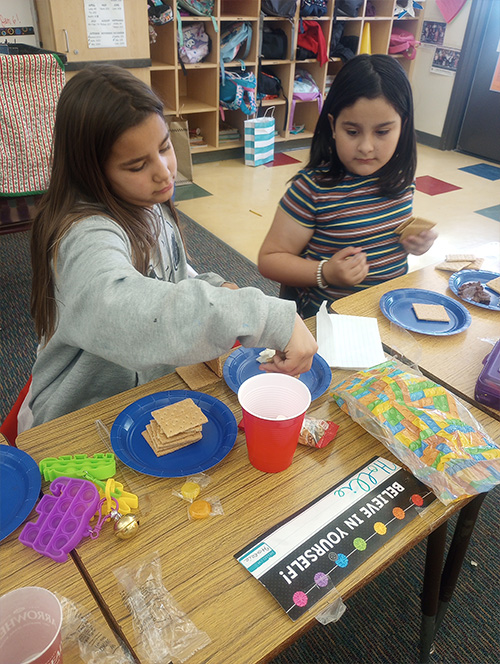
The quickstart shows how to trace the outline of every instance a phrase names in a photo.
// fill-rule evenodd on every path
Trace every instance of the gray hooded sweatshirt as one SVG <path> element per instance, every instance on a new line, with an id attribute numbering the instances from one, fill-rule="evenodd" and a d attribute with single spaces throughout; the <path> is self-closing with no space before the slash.
<path id="1" fill-rule="evenodd" d="M 91 216 L 74 224 L 61 241 L 54 270 L 57 307 L 57 329 L 46 345 L 42 342 L 34 365 L 30 404 L 35 426 L 164 375 L 177 367 L 215 358 L 230 349 L 238 339 L 246 347 L 263 346 L 283 350 L 290 340 L 295 321 L 295 303 L 267 296 L 254 287 L 232 290 L 220 287 L 225 279 L 211 272 L 191 278 L 181 238 L 167 208 L 158 206 L 155 210 L 162 222 L 156 250 L 150 264 L 148 276 L 140 274 L 132 264 L 130 243 L 125 232 L 117 223 L 103 216 Z"/>

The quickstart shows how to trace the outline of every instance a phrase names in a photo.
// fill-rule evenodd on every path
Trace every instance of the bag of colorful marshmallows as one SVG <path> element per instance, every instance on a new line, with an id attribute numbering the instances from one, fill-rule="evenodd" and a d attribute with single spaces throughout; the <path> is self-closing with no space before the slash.
<path id="1" fill-rule="evenodd" d="M 382 443 L 412 472 L 415 477 L 431 489 L 442 503 L 447 504 L 456 500 L 488 491 L 500 482 L 500 448 L 482 428 L 464 405 L 446 389 L 427 378 L 410 373 L 409 369 L 393 359 L 371 368 L 354 374 L 333 388 L 332 396 L 338 405 L 366 430 Z"/>

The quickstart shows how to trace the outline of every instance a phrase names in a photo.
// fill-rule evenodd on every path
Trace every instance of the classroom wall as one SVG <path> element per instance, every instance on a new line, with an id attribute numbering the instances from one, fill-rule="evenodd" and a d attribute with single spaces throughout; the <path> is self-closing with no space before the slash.
<path id="1" fill-rule="evenodd" d="M 435 47 L 430 45 L 421 45 L 418 50 L 412 77 L 412 86 L 414 94 L 415 116 L 415 130 L 440 138 L 442 133 L 455 77 L 430 72 Z M 455 49 L 461 49 L 471 7 L 472 0 L 467 0 L 466 4 L 455 18 L 447 26 L 443 46 Z M 424 13 L 424 21 L 444 22 L 443 17 L 436 4 L 436 0 L 424 0 L 425 4 Z"/>
<path id="2" fill-rule="evenodd" d="M 33 46 L 39 46 L 38 31 L 36 23 L 36 14 L 33 0 L 0 0 L 0 43 L 4 42 L 13 43 L 17 42 L 27 44 Z M 32 28 L 34 34 L 10 34 L 8 33 L 23 31 L 27 28 Z"/>
<path id="3" fill-rule="evenodd" d="M 415 104 L 415 126 L 418 131 L 439 138 L 441 137 L 455 77 L 437 74 L 430 72 L 435 47 L 428 45 L 422 45 L 418 51 L 412 76 L 412 82 Z M 33 0 L 0 0 L 0 28 L 34 25 L 37 33 L 36 22 L 33 18 Z M 444 46 L 452 48 L 461 48 L 471 7 L 472 0 L 467 0 L 466 4 L 455 19 L 447 25 Z M 424 5 L 424 20 L 445 22 L 436 4 L 436 0 L 420 0 Z M 34 37 L 25 36 L 24 38 L 6 37 L 0 38 L 0 41 L 23 41 L 29 44 L 38 45 L 38 40 Z"/>

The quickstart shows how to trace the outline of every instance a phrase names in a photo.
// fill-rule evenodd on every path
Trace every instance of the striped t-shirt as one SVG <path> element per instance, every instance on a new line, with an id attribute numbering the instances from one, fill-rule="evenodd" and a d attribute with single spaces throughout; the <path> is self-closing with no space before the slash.
<path id="1" fill-rule="evenodd" d="M 307 228 L 314 229 L 313 235 L 301 254 L 303 258 L 314 260 L 328 259 L 338 251 L 348 246 L 361 247 L 366 254 L 370 272 L 362 283 L 348 288 L 333 286 L 323 289 L 315 287 L 300 289 L 302 305 L 314 304 L 318 307 L 325 299 L 330 302 L 350 294 L 402 275 L 408 271 L 407 254 L 394 231 L 401 224 L 412 216 L 414 185 L 408 186 L 398 198 L 392 199 L 378 194 L 378 177 L 365 177 L 347 174 L 341 182 L 334 185 L 316 176 L 327 173 L 327 167 L 311 170 L 302 170 L 280 201 L 280 207 L 297 222 Z"/>

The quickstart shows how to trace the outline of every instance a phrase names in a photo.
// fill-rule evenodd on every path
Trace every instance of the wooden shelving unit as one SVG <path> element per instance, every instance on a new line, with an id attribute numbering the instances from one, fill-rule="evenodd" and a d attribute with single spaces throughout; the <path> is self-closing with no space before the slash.
<path id="1" fill-rule="evenodd" d="M 252 41 L 249 53 L 245 60 L 246 71 L 257 73 L 259 63 L 261 27 L 280 28 L 286 33 L 288 40 L 287 60 L 262 60 L 262 64 L 272 69 L 280 79 L 286 96 L 291 104 L 296 68 L 306 69 L 313 77 L 324 95 L 327 90 L 327 81 L 339 71 L 343 64 L 340 58 L 331 59 L 322 66 L 315 59 L 295 60 L 300 21 L 315 20 L 320 23 L 329 54 L 334 15 L 335 0 L 328 0 L 327 14 L 322 18 L 301 19 L 299 15 L 300 0 L 293 20 L 285 18 L 261 16 L 261 0 L 215 0 L 214 17 L 182 16 L 182 23 L 203 22 L 212 44 L 211 52 L 203 62 L 182 67 L 178 55 L 177 45 L 178 23 L 178 0 L 165 0 L 173 8 L 174 20 L 165 25 L 155 26 L 157 41 L 149 46 L 147 16 L 147 2 L 124 2 L 127 33 L 127 48 L 91 49 L 87 47 L 83 0 L 75 0 L 79 7 L 69 11 L 67 0 L 36 0 L 40 32 L 45 48 L 66 53 L 68 58 L 68 69 L 81 67 L 88 61 L 116 61 L 152 86 L 165 104 L 166 118 L 181 117 L 188 119 L 191 128 L 199 128 L 207 147 L 193 147 L 192 152 L 201 152 L 242 146 L 242 141 L 221 141 L 219 137 L 219 124 L 220 36 L 225 26 L 235 21 L 249 21 L 252 26 Z M 367 0 L 363 0 L 358 16 L 354 18 L 340 16 L 336 19 L 344 24 L 344 35 L 358 36 L 358 51 L 365 24 L 370 24 L 372 53 L 387 53 L 392 26 L 397 25 L 419 37 L 423 18 L 423 10 L 413 17 L 398 20 L 393 16 L 397 0 L 370 0 L 375 9 L 375 16 L 366 16 Z M 317 102 L 296 102 L 294 125 L 304 125 L 304 131 L 295 134 L 290 131 L 284 97 L 275 100 L 263 102 L 263 106 L 275 106 L 277 141 L 311 138 L 318 116 Z M 225 121 L 243 134 L 244 120 L 248 117 L 240 111 L 225 111 Z M 396 56 L 411 77 L 413 62 L 402 56 Z M 240 61 L 225 64 L 225 69 L 240 71 Z"/>
<path id="2" fill-rule="evenodd" d="M 226 25 L 234 21 L 249 21 L 253 29 L 251 50 L 245 61 L 246 70 L 256 73 L 259 65 L 261 5 L 260 0 L 216 0 L 214 14 L 217 32 L 210 17 L 182 17 L 182 23 L 203 21 L 212 42 L 212 50 L 204 62 L 194 65 L 186 65 L 184 74 L 178 59 L 177 48 L 177 0 L 170 0 L 176 18 L 170 24 L 157 27 L 157 42 L 151 46 L 151 86 L 166 103 L 166 115 L 187 118 L 191 127 L 199 127 L 208 146 L 191 148 L 194 153 L 241 146 L 243 141 L 219 141 L 220 112 L 218 107 L 220 62 L 220 35 Z M 321 91 L 325 93 L 328 76 L 335 76 L 343 64 L 341 58 L 331 59 L 323 67 L 315 60 L 295 60 L 300 21 L 299 12 L 300 4 L 298 0 L 295 18 L 263 17 L 263 26 L 283 29 L 289 39 L 289 60 L 262 60 L 262 65 L 272 68 L 281 81 L 285 93 L 290 103 L 292 98 L 294 77 L 297 68 L 305 69 L 312 75 Z M 364 1 L 356 18 L 338 17 L 344 24 L 344 34 L 358 36 L 360 45 L 365 24 L 370 23 L 372 53 L 387 53 L 392 26 L 399 25 L 419 37 L 422 16 L 397 20 L 393 17 L 396 0 L 372 0 L 375 10 L 375 17 L 365 16 L 366 0 Z M 284 98 L 262 102 L 263 106 L 275 106 L 277 141 L 308 138 L 312 136 L 318 116 L 317 102 L 297 102 L 294 115 L 294 125 L 305 125 L 305 130 L 294 135 L 285 121 L 286 105 Z M 323 18 L 310 18 L 320 23 L 329 52 L 334 15 L 334 0 L 329 0 L 327 13 Z M 225 121 L 240 130 L 242 137 L 245 115 L 240 111 L 225 111 Z M 410 77 L 413 62 L 401 56 L 397 56 Z M 225 63 L 225 69 L 240 70 L 240 62 Z"/>

